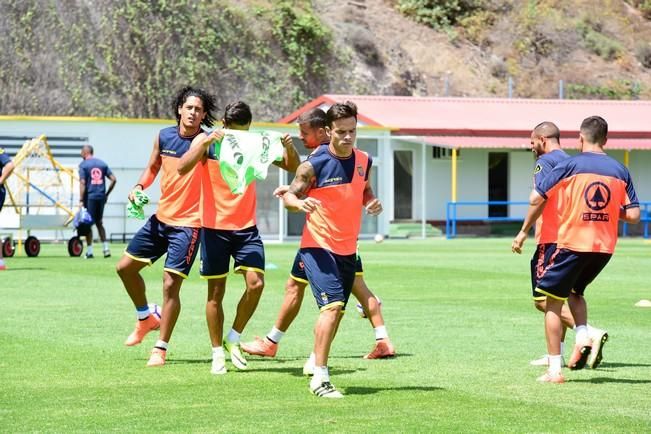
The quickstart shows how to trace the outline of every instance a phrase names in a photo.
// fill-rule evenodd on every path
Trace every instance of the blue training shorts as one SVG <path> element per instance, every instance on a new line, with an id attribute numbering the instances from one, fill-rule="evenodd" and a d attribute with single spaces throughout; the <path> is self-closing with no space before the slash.
<path id="1" fill-rule="evenodd" d="M 344 310 L 349 298 L 355 278 L 355 269 L 356 255 L 338 255 L 321 248 L 303 248 L 299 250 L 300 259 L 302 263 L 318 307 L 322 311 L 335 306 L 342 306 L 342 310 Z"/>
<path id="2" fill-rule="evenodd" d="M 234 257 L 234 272 L 241 273 L 249 270 L 264 273 L 265 267 L 265 257 L 263 244 L 256 226 L 240 230 L 222 230 L 203 228 L 202 233 L 200 271 L 200 276 L 206 279 L 224 278 L 229 272 L 230 258 Z"/>
<path id="3" fill-rule="evenodd" d="M 301 253 L 297 252 L 292 267 L 290 274 L 290 277 L 296 281 L 307 284 L 309 284 L 306 273 L 305 274 L 304 266 L 300 258 L 300 254 Z M 355 274 L 357 276 L 363 276 L 363 266 L 361 258 L 358 254 L 356 255 Z"/>
<path id="4" fill-rule="evenodd" d="M 544 244 L 538 244 L 531 260 L 531 272 L 532 294 L 534 300 L 546 300 L 546 295 L 537 291 L 538 282 L 541 277 L 549 266 L 552 258 L 557 249 L 556 243 L 548 243 Z"/>
<path id="5" fill-rule="evenodd" d="M 612 255 L 607 253 L 581 252 L 576 252 L 562 248 L 556 250 L 551 256 L 548 266 L 538 280 L 537 290 L 541 293 L 554 298 L 563 300 L 568 298 L 571 292 L 582 296 L 588 284 L 590 284 L 608 263 Z"/>
<path id="6" fill-rule="evenodd" d="M 156 215 L 152 215 L 142 228 L 138 231 L 127 247 L 125 253 L 133 259 L 151 264 L 167 253 L 164 270 L 187 278 L 198 251 L 201 229 L 168 225 L 159 221 Z"/>
<path id="7" fill-rule="evenodd" d="M 92 217 L 93 221 L 93 224 L 102 224 L 104 208 L 105 208 L 106 199 L 96 199 L 88 198 L 85 202 L 85 206 L 87 210 Z"/>

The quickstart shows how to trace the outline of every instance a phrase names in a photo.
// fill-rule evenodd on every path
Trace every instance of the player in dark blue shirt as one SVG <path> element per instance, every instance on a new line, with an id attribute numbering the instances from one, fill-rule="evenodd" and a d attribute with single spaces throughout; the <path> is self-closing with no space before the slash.
<path id="1" fill-rule="evenodd" d="M 83 159 L 79 166 L 80 188 L 80 205 L 86 208 L 93 218 L 93 222 L 96 226 L 101 240 L 103 244 L 103 252 L 105 258 L 111 256 L 102 220 L 104 209 L 108 196 L 115 186 L 116 178 L 108 166 L 105 162 L 93 156 L 94 151 L 92 145 L 83 145 L 81 152 L 81 156 Z M 86 234 L 87 248 L 86 258 L 93 258 L 93 252 L 92 243 L 93 239 L 92 232 L 90 228 Z M 106 177 L 110 182 L 107 190 L 106 186 Z"/>
<path id="2" fill-rule="evenodd" d="M 0 148 L 0 212 L 3 206 L 6 194 L 6 190 L 4 184 L 6 180 L 14 169 L 14 164 L 3 148 Z M 2 254 L 2 250 L 0 247 L 0 271 L 6 269 L 3 259 Z M 2 244 L 0 241 L 0 246 Z"/>

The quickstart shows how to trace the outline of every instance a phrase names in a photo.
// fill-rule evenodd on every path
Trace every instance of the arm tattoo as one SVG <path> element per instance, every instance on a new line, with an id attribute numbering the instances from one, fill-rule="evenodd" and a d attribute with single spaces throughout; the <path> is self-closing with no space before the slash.
<path id="1" fill-rule="evenodd" d="M 307 161 L 298 166 L 295 177 L 290 186 L 288 191 L 294 195 L 299 198 L 304 198 L 311 187 L 315 175 L 313 166 Z"/>

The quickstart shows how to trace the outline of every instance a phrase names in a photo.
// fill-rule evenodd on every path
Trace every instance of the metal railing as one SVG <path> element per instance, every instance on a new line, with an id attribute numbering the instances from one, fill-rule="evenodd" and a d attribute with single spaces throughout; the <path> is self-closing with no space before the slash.
<path id="1" fill-rule="evenodd" d="M 449 239 L 457 237 L 457 222 L 513 222 L 522 221 L 525 219 L 519 216 L 517 217 L 502 216 L 498 217 L 483 215 L 471 217 L 458 217 L 457 208 L 461 206 L 466 207 L 472 207 L 483 206 L 487 207 L 494 206 L 527 206 L 530 202 L 520 201 L 464 201 L 460 202 L 447 202 L 446 209 L 446 238 Z"/>
<path id="2" fill-rule="evenodd" d="M 495 217 L 482 214 L 483 215 L 468 217 L 458 217 L 458 207 L 473 207 L 482 206 L 488 208 L 493 205 L 504 206 L 528 206 L 530 202 L 522 201 L 463 201 L 461 202 L 447 202 L 446 211 L 446 238 L 451 239 L 457 237 L 457 223 L 480 222 L 521 222 L 525 218 L 521 216 L 513 216 Z M 651 202 L 640 202 L 641 214 L 642 234 L 645 239 L 649 239 L 649 226 L 651 222 Z M 628 236 L 628 223 L 622 223 L 621 236 Z"/>

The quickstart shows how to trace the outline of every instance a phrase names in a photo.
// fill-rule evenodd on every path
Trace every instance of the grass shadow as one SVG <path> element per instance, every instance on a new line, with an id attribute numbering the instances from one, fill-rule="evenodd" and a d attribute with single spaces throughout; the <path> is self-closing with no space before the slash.
<path id="1" fill-rule="evenodd" d="M 572 379 L 571 382 L 583 383 L 602 384 L 612 383 L 627 384 L 647 384 L 651 383 L 651 380 L 641 380 L 627 379 L 617 378 L 599 377 L 594 378 L 586 379 Z"/>
<path id="2" fill-rule="evenodd" d="M 410 392 L 417 391 L 430 392 L 442 390 L 446 390 L 444 388 L 433 386 L 415 386 L 393 387 L 388 387 L 384 388 L 380 387 L 363 387 L 353 386 L 344 388 L 345 392 L 344 393 L 348 395 L 368 395 L 386 391 L 393 391 L 402 392 L 400 391 Z"/>
<path id="3" fill-rule="evenodd" d="M 608 362 L 602 362 L 597 369 L 602 368 L 606 368 L 639 367 L 651 367 L 651 364 L 639 363 L 630 363 Z"/>

